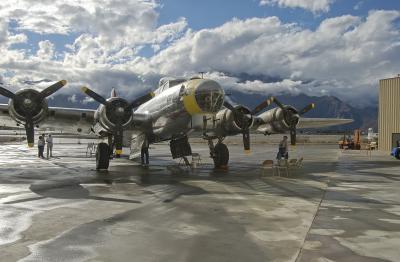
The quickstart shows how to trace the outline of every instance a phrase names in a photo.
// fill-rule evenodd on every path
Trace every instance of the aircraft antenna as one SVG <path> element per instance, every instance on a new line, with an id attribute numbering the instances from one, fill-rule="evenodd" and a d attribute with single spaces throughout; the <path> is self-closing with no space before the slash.
<path id="1" fill-rule="evenodd" d="M 203 76 L 205 72 L 199 72 L 200 75 L 201 73 L 201 77 L 203 80 Z"/>

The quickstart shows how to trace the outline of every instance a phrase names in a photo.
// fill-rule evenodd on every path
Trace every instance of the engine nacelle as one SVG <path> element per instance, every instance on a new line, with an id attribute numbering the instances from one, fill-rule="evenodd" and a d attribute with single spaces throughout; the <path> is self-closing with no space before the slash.
<path id="1" fill-rule="evenodd" d="M 288 131 L 290 128 L 290 124 L 295 126 L 298 124 L 299 120 L 298 114 L 296 109 L 290 106 L 286 106 L 284 110 L 278 107 L 267 111 L 263 113 L 258 116 L 262 121 L 258 125 L 262 125 L 262 129 L 265 133 L 269 134 L 276 133 L 282 133 Z"/>
<path id="2" fill-rule="evenodd" d="M 32 120 L 33 124 L 37 124 L 43 120 L 47 116 L 48 110 L 48 105 L 46 99 L 40 99 L 40 93 L 33 89 L 26 89 L 18 91 L 15 95 L 17 98 L 9 100 L 9 114 L 16 122 L 21 123 L 25 123 L 28 115 Z"/>
<path id="3" fill-rule="evenodd" d="M 96 112 L 94 117 L 107 132 L 112 132 L 116 129 L 117 125 L 121 125 L 123 129 L 127 128 L 132 122 L 132 117 L 133 113 L 130 105 L 125 99 L 119 98 L 110 98 L 105 105 L 101 105 Z"/>
<path id="4" fill-rule="evenodd" d="M 248 116 L 244 120 L 239 116 L 234 114 L 234 112 L 228 109 L 224 109 L 219 111 L 216 116 L 216 119 L 220 119 L 217 124 L 217 129 L 222 133 L 221 136 L 232 135 L 238 134 L 242 132 L 244 128 L 250 129 L 252 127 L 254 120 L 250 113 L 251 111 L 247 108 L 241 105 L 239 105 L 234 107 Z"/>

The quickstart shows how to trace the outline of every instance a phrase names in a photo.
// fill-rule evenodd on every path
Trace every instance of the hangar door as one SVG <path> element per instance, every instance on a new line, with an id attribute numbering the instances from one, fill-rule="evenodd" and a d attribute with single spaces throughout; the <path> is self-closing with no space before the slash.
<path id="1" fill-rule="evenodd" d="M 395 142 L 400 141 L 400 133 L 392 133 L 392 148 L 397 147 L 397 143 Z"/>

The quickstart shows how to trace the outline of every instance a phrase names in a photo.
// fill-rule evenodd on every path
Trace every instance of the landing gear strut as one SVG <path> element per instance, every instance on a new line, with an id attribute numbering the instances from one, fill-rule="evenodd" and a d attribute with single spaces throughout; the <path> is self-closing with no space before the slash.
<path id="1" fill-rule="evenodd" d="M 109 165 L 110 155 L 110 148 L 108 144 L 106 143 L 99 143 L 97 147 L 96 154 L 96 170 L 103 169 L 108 169 Z"/>
<path id="2" fill-rule="evenodd" d="M 214 147 L 214 144 L 212 140 L 212 138 L 205 138 L 207 139 L 210 151 L 210 157 L 213 159 L 214 163 L 214 167 L 217 169 L 223 169 L 227 168 L 229 160 L 229 151 L 227 147 L 222 141 L 224 139 L 219 138 L 217 143 Z"/>
<path id="3" fill-rule="evenodd" d="M 121 155 L 116 153 L 114 155 L 115 143 L 115 137 L 114 139 L 113 135 L 108 135 L 109 154 L 110 159 L 114 158 L 112 157 L 119 158 L 121 157 Z"/>

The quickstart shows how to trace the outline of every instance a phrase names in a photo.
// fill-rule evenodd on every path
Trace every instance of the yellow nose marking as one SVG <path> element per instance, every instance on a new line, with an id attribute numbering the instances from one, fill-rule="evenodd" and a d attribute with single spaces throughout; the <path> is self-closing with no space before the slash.
<path id="1" fill-rule="evenodd" d="M 187 95 L 184 95 L 183 98 L 183 103 L 186 111 L 191 115 L 200 114 L 204 113 L 197 103 L 195 96 L 195 92 L 197 88 L 200 81 L 192 80 L 190 83 L 186 85 L 186 87 Z"/>

